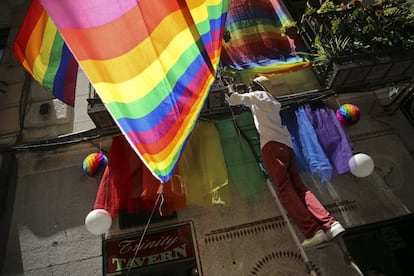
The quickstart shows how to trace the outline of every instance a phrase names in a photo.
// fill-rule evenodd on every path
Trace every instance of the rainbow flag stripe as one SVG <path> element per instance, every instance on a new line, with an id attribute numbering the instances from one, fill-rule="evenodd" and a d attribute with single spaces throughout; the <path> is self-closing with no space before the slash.
<path id="1" fill-rule="evenodd" d="M 76 82 L 78 70 L 78 65 L 70 51 L 64 42 L 55 25 L 41 5 L 39 0 L 32 0 L 13 45 L 13 52 L 22 65 L 32 76 L 32 77 L 57 98 L 69 105 L 74 106 Z"/>
<path id="2" fill-rule="evenodd" d="M 215 72 L 220 56 L 222 35 L 228 7 L 228 0 L 157 0 L 99 0 L 42 0 L 43 5 L 53 19 L 69 47 L 130 144 L 156 178 L 163 182 L 169 180 L 198 117 L 209 90 L 215 78 Z"/>
<path id="3" fill-rule="evenodd" d="M 270 0 L 272 6 L 277 15 L 277 16 L 281 23 L 281 25 L 283 25 L 290 21 L 294 21 L 293 20 L 287 13 L 287 9 L 284 7 L 283 2 L 282 2 L 279 0 Z"/>

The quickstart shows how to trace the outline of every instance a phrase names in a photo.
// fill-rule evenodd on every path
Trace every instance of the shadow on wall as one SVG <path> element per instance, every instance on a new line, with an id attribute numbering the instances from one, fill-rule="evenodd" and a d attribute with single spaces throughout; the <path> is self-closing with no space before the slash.
<path id="1" fill-rule="evenodd" d="M 79 226 L 83 227 L 85 217 L 93 207 L 99 183 L 97 179 L 84 175 L 81 166 L 77 167 L 72 167 L 40 174 L 29 175 L 22 178 L 19 182 L 16 194 L 14 216 L 14 220 L 18 225 L 27 227 L 35 236 L 42 237 L 47 237 L 69 228 Z"/>
<path id="2" fill-rule="evenodd" d="M 101 252 L 101 238 L 89 233 L 84 225 L 85 217 L 93 207 L 99 182 L 95 179 L 84 175 L 81 165 L 52 171 L 27 175 L 19 179 L 16 191 L 10 236 L 8 240 L 7 249 L 4 261 L 3 275 L 16 275 L 23 272 L 36 271 L 42 274 L 58 269 L 56 265 L 74 262 L 93 256 L 99 256 Z M 71 251 L 77 254 L 67 254 Z"/>
<path id="3" fill-rule="evenodd" d="M 0 246 L 0 273 L 3 267 L 3 263 L 5 259 L 7 244 L 10 231 L 10 224 L 12 216 L 13 202 L 16 187 L 17 177 L 17 162 L 15 156 L 11 153 L 1 153 L 0 156 L 0 244 L 3 246 Z"/>

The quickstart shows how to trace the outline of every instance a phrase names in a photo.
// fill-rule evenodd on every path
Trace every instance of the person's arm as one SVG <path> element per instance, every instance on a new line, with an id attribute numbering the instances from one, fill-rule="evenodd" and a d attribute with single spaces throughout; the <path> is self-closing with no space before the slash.
<path id="1" fill-rule="evenodd" d="M 253 93 L 248 93 L 240 94 L 236 92 L 230 95 L 227 100 L 230 105 L 244 105 L 248 107 L 252 105 L 254 96 Z"/>

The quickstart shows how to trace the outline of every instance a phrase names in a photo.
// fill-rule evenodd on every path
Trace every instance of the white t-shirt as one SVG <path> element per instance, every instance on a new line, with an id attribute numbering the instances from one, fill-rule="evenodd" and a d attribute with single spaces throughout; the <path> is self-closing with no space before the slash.
<path id="1" fill-rule="evenodd" d="M 293 147 L 290 134 L 286 128 L 282 123 L 280 115 L 281 103 L 276 100 L 272 95 L 264 91 L 254 91 L 252 92 L 242 94 L 234 93 L 229 97 L 228 101 L 230 105 L 244 105 L 250 108 L 253 116 L 255 125 L 260 137 L 261 148 L 263 148 L 266 143 L 270 141 L 274 141 L 282 143 L 293 149 Z"/>

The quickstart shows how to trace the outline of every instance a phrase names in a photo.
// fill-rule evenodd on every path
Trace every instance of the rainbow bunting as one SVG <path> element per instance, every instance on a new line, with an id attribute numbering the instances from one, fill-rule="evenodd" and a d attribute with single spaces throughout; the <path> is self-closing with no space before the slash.
<path id="1" fill-rule="evenodd" d="M 43 5 L 56 24 L 63 37 L 104 103 L 130 144 L 145 164 L 160 181 L 165 182 L 169 180 L 176 166 L 185 144 L 194 126 L 210 88 L 215 78 L 215 70 L 219 61 L 223 29 L 228 7 L 228 0 L 143 0 L 139 1 L 135 0 L 42 0 Z"/>
<path id="2" fill-rule="evenodd" d="M 22 63 L 23 67 L 32 75 L 32 77 L 57 98 L 69 105 L 74 106 L 76 82 L 78 69 L 78 65 L 62 38 L 53 22 L 41 5 L 39 0 L 33 0 L 30 5 L 20 28 L 13 46 L 13 51 L 18 60 Z"/>

